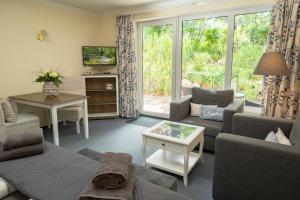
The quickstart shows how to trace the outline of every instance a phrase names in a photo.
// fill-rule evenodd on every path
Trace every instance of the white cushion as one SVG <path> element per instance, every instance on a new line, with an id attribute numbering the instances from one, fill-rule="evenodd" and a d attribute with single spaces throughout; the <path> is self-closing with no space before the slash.
<path id="1" fill-rule="evenodd" d="M 190 115 L 193 116 L 199 117 L 200 116 L 202 104 L 200 104 L 190 103 L 191 107 L 191 110 Z"/>
<path id="2" fill-rule="evenodd" d="M 279 128 L 278 129 L 278 130 L 276 134 L 276 138 L 278 142 L 278 143 L 287 145 L 291 146 L 291 144 L 288 138 L 284 135 L 283 131 Z"/>
<path id="3" fill-rule="evenodd" d="M 276 135 L 272 130 L 267 136 L 265 139 L 265 141 L 271 142 L 278 143 L 276 136 Z"/>
<path id="4" fill-rule="evenodd" d="M 1 199 L 16 191 L 16 189 L 9 184 L 2 178 L 0 176 L 0 199 Z"/>

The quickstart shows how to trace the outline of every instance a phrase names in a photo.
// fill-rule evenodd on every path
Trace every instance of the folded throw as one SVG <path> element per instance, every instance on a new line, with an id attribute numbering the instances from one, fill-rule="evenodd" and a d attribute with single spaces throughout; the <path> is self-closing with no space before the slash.
<path id="1" fill-rule="evenodd" d="M 109 152 L 103 154 L 101 160 L 95 173 L 95 177 L 92 181 L 94 187 L 99 188 L 111 189 L 116 188 L 123 187 L 127 182 L 130 170 L 132 166 L 132 156 L 128 154 L 124 153 L 115 153 Z"/>
<path id="2" fill-rule="evenodd" d="M 109 189 L 99 188 L 95 188 L 92 182 L 89 183 L 86 187 L 81 193 L 79 199 L 80 200 L 132 200 L 133 198 L 134 189 L 136 177 L 135 174 L 135 169 L 131 164 L 130 168 L 128 180 L 126 184 L 122 187 L 121 188 Z"/>
<path id="3" fill-rule="evenodd" d="M 43 143 L 39 143 L 41 144 L 36 144 L 28 146 L 16 148 L 14 149 L 4 151 L 2 145 L 0 145 L 0 161 L 12 160 L 14 159 L 21 158 L 34 155 L 43 153 L 44 151 Z"/>
<path id="4" fill-rule="evenodd" d="M 10 134 L 5 137 L 3 141 L 3 150 L 10 150 L 16 148 L 22 147 L 30 145 L 42 143 L 44 139 L 43 137 L 43 133 L 42 129 L 38 128 L 30 132 L 29 132 Z"/>

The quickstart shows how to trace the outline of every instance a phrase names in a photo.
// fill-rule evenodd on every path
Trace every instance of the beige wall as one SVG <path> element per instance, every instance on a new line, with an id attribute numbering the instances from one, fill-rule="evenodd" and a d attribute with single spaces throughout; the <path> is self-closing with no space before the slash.
<path id="1" fill-rule="evenodd" d="M 40 68 L 38 67 L 59 69 L 65 75 L 80 75 L 83 71 L 81 51 L 81 46 L 86 45 L 115 45 L 114 38 L 114 24 L 114 16 L 104 18 L 97 16 L 56 4 L 42 3 L 36 0 L 0 0 L 0 96 L 6 97 L 12 95 L 41 91 L 41 84 L 33 83 L 36 73 Z M 40 42 L 36 39 L 36 35 L 40 29 L 45 29 L 49 34 L 48 40 Z"/>
<path id="2" fill-rule="evenodd" d="M 21 94 L 41 91 L 42 84 L 33 82 L 39 67 L 59 69 L 63 75 L 80 75 L 83 71 L 81 51 L 81 46 L 88 45 L 115 45 L 114 33 L 115 25 L 115 20 L 114 16 L 106 17 L 101 17 L 93 15 L 61 5 L 35 0 L 0 0 L 0 96 L 5 97 Z M 19 107 L 20 112 L 34 112 L 39 115 L 42 126 L 46 125 L 48 114 L 45 110 L 24 106 Z M 48 39 L 42 42 L 37 40 L 36 36 L 40 29 L 45 29 L 49 34 Z M 114 68 L 105 68 L 104 71 L 114 71 Z"/>

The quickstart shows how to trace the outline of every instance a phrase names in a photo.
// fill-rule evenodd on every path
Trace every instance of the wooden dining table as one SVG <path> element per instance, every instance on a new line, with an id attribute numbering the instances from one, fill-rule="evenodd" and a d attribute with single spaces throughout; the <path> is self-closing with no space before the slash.
<path id="1" fill-rule="evenodd" d="M 51 117 L 52 121 L 53 129 L 54 144 L 59 146 L 59 138 L 58 123 L 57 110 L 64 107 L 81 104 L 83 105 L 84 115 L 83 121 L 84 127 L 84 134 L 86 139 L 90 138 L 89 137 L 88 119 L 87 96 L 70 94 L 64 93 L 59 93 L 58 96 L 54 97 L 47 97 L 41 92 L 37 93 L 33 93 L 21 95 L 14 96 L 10 96 L 9 98 L 13 104 L 15 109 L 17 110 L 17 104 L 21 104 L 33 106 L 42 108 L 46 108 L 50 110 L 51 112 Z"/>

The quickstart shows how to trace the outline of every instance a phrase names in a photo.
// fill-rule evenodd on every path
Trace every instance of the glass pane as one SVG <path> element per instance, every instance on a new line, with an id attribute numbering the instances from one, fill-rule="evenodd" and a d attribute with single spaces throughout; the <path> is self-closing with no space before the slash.
<path id="1" fill-rule="evenodd" d="M 260 102 L 261 94 L 260 94 L 262 83 L 262 76 L 253 75 L 253 72 L 261 56 L 265 51 L 266 49 L 268 30 L 271 15 L 270 12 L 265 12 L 261 13 L 254 13 L 242 15 L 237 15 L 235 18 L 234 47 L 233 59 L 232 76 L 232 87 L 236 92 L 244 94 L 246 101 L 246 105 L 255 105 L 255 103 Z"/>
<path id="2" fill-rule="evenodd" d="M 184 140 L 196 130 L 196 128 L 191 126 L 180 124 L 175 123 L 171 122 L 165 122 L 159 127 L 151 131 L 153 133 L 170 137 L 182 139 Z"/>
<path id="3" fill-rule="evenodd" d="M 172 56 L 173 34 L 173 29 L 172 25 L 160 25 L 156 26 L 147 27 L 143 28 L 143 80 L 144 104 L 143 110 L 145 111 L 157 113 L 168 114 L 169 112 L 169 107 L 171 100 L 171 91 L 172 77 L 171 73 L 172 65 Z"/>
<path id="4" fill-rule="evenodd" d="M 182 95 L 184 96 L 190 94 L 192 86 L 199 86 L 203 88 L 222 89 L 224 85 L 225 64 L 226 58 L 226 52 L 227 32 L 228 28 L 227 21 L 227 17 L 219 17 L 217 18 L 207 18 L 183 21 L 182 55 Z"/>

